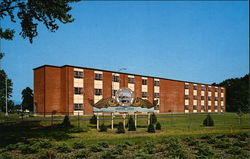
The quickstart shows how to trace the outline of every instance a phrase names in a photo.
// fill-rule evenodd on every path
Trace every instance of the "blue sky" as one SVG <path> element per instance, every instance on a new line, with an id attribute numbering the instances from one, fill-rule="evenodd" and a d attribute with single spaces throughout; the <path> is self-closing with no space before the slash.
<path id="1" fill-rule="evenodd" d="M 15 39 L 11 41 L 1 40 L 2 51 L 6 53 L 1 65 L 6 71 L 8 75 L 13 81 L 13 95 L 12 99 L 16 101 L 21 101 L 21 90 L 28 86 L 33 88 L 33 68 L 46 64 L 62 66 L 66 64 L 86 67 L 90 67 L 116 71 L 124 66 L 127 70 L 123 72 L 156 76 L 173 79 L 191 81 L 209 84 L 215 82 L 220 82 L 228 78 L 240 77 L 248 73 L 249 31 L 248 2 L 224 1 L 215 2 L 213 1 L 199 2 L 195 1 L 181 1 L 171 2 L 167 1 L 149 2 L 145 1 L 133 2 L 120 1 L 120 2 L 109 1 L 105 2 L 92 2 L 91 1 L 74 4 L 72 13 L 76 21 L 70 24 L 62 25 L 56 33 L 52 33 L 46 30 L 44 26 L 40 25 L 38 37 L 34 39 L 33 45 L 29 43 L 28 39 L 24 40 L 17 34 L 20 32 L 19 24 L 10 23 L 7 18 L 2 22 L 2 26 L 16 29 Z"/>

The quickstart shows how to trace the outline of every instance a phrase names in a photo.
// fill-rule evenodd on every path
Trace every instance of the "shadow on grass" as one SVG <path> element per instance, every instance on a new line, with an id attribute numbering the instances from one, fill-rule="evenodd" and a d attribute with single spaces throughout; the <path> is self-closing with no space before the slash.
<path id="1" fill-rule="evenodd" d="M 66 140 L 70 138 L 68 129 L 62 128 L 59 124 L 51 126 L 42 126 L 39 121 L 20 121 L 22 122 L 16 121 L 7 121 L 9 122 L 0 123 L 0 147 L 4 147 L 8 145 L 9 144 L 14 144 L 18 142 L 22 142 L 26 143 L 29 139 L 37 139 L 46 138 L 52 140 L 58 140 L 56 141 Z"/>

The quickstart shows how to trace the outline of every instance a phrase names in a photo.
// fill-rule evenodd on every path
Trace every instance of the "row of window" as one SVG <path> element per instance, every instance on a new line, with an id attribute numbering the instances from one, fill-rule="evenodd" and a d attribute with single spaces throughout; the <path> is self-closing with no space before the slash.
<path id="1" fill-rule="evenodd" d="M 198 86 L 197 85 L 193 85 L 193 90 L 198 90 Z M 203 86 L 201 86 L 201 90 L 204 91 L 207 89 Z M 208 87 L 208 91 L 211 92 L 212 91 L 212 87 Z M 186 84 L 185 87 L 185 89 L 189 89 L 189 85 Z M 218 88 L 215 88 L 215 92 L 218 92 Z M 221 93 L 223 93 L 223 91 L 225 90 L 221 89 Z"/>
<path id="2" fill-rule="evenodd" d="M 223 101 L 225 99 L 223 97 L 219 98 L 218 97 L 214 97 L 214 100 L 217 101 L 220 99 L 220 101 Z M 212 99 L 211 95 L 210 97 L 209 95 L 207 99 L 209 100 L 207 101 L 209 101 L 213 100 Z M 197 100 L 198 99 L 197 96 L 193 96 L 193 100 Z M 205 100 L 205 96 L 201 96 L 200 100 L 201 98 L 201 100 Z M 187 95 L 184 96 L 185 99 L 189 99 L 189 96 Z"/>
<path id="3" fill-rule="evenodd" d="M 74 106 L 74 110 L 83 110 L 83 104 L 75 103 Z"/>
<path id="4" fill-rule="evenodd" d="M 189 110 L 189 106 L 185 105 L 184 108 L 185 110 Z M 197 110 L 198 108 L 198 107 L 194 105 L 193 108 L 193 110 Z M 205 110 L 205 106 L 201 106 L 201 110 Z M 210 106 L 206 107 L 209 109 L 207 110 L 211 110 L 212 107 Z M 214 109 L 217 110 L 218 108 L 218 106 L 214 106 Z M 221 109 L 224 110 L 224 106 L 221 106 Z"/>

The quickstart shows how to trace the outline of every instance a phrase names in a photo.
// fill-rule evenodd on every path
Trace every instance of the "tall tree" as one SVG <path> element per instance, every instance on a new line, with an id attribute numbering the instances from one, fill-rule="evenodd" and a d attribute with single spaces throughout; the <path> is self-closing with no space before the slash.
<path id="1" fill-rule="evenodd" d="M 1 111 L 5 111 L 6 107 L 5 109 L 6 105 L 6 78 L 7 80 L 7 96 L 8 98 L 7 97 L 8 101 L 7 99 L 8 104 L 14 103 L 8 99 L 10 98 L 11 97 L 12 91 L 13 90 L 12 87 L 12 83 L 11 79 L 9 79 L 6 73 L 5 72 L 5 71 L 0 69 L 0 109 Z"/>
<path id="2" fill-rule="evenodd" d="M 243 77 L 239 78 L 234 78 L 228 79 L 218 84 L 220 86 L 222 86 L 226 88 L 226 104 L 227 102 L 226 110 L 230 112 L 238 112 L 236 111 L 248 112 L 250 111 L 249 98 L 249 74 L 248 74 Z"/>
<path id="3" fill-rule="evenodd" d="M 33 111 L 33 90 L 31 88 L 27 87 L 24 89 L 23 88 L 22 95 L 22 104 L 21 102 L 22 108 L 23 110 L 27 109 L 31 111 Z"/>
<path id="4" fill-rule="evenodd" d="M 80 0 L 1 0 L 0 5 L 0 20 L 6 17 L 10 18 L 11 22 L 16 23 L 17 19 L 20 21 L 21 29 L 20 35 L 24 38 L 28 38 L 31 44 L 33 42 L 33 38 L 37 36 L 38 34 L 37 30 L 38 22 L 43 23 L 49 31 L 54 32 L 59 28 L 57 23 L 60 22 L 64 24 L 73 22 L 74 20 L 69 12 L 72 8 L 70 7 L 70 3 L 74 2 L 78 2 Z M 14 29 L 9 28 L 5 29 L 0 28 L 0 39 L 12 40 L 15 33 Z"/>

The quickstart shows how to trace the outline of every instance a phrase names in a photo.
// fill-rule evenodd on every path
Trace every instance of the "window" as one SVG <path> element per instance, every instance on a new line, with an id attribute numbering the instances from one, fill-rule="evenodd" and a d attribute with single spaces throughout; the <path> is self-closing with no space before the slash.
<path id="1" fill-rule="evenodd" d="M 83 104 L 80 104 L 76 103 L 75 105 L 74 103 L 74 110 L 83 110 Z"/>
<path id="2" fill-rule="evenodd" d="M 205 87 L 203 85 L 201 88 L 202 91 L 205 91 Z"/>
<path id="3" fill-rule="evenodd" d="M 94 91 L 95 95 L 99 96 L 102 95 L 102 89 L 95 89 Z"/>
<path id="4" fill-rule="evenodd" d="M 221 89 L 221 93 L 225 92 L 223 91 L 225 90 Z"/>
<path id="5" fill-rule="evenodd" d="M 95 73 L 94 75 L 94 79 L 97 80 L 102 80 L 103 79 L 102 74 L 99 74 Z"/>
<path id="6" fill-rule="evenodd" d="M 198 89 L 197 85 L 194 85 L 193 89 L 196 90 Z"/>
<path id="7" fill-rule="evenodd" d="M 215 92 L 218 92 L 218 88 L 215 88 Z"/>
<path id="8" fill-rule="evenodd" d="M 205 110 L 205 107 L 203 106 L 201 106 L 201 110 Z"/>
<path id="9" fill-rule="evenodd" d="M 83 72 L 79 71 L 74 71 L 74 78 L 83 78 Z"/>
<path id="10" fill-rule="evenodd" d="M 224 110 L 224 106 L 221 106 L 221 109 Z"/>
<path id="11" fill-rule="evenodd" d="M 134 83 L 134 78 L 128 77 L 128 83 Z"/>
<path id="12" fill-rule="evenodd" d="M 185 89 L 189 89 L 189 85 L 185 85 Z"/>
<path id="13" fill-rule="evenodd" d="M 196 100 L 197 100 L 197 96 L 193 96 L 193 99 Z"/>
<path id="14" fill-rule="evenodd" d="M 197 105 L 194 105 L 193 108 L 193 110 L 197 110 Z"/>
<path id="15" fill-rule="evenodd" d="M 154 86 L 160 86 L 160 81 L 154 81 Z"/>
<path id="16" fill-rule="evenodd" d="M 147 85 L 147 80 L 146 79 L 142 79 L 142 85 Z"/>
<path id="17" fill-rule="evenodd" d="M 116 96 L 117 90 L 112 90 L 112 96 Z"/>
<path id="18" fill-rule="evenodd" d="M 187 95 L 186 94 L 184 98 L 186 99 L 189 99 L 189 96 Z"/>
<path id="19" fill-rule="evenodd" d="M 218 108 L 218 106 L 213 107 L 215 108 L 216 111 Z"/>
<path id="20" fill-rule="evenodd" d="M 208 106 L 208 110 L 211 110 L 211 106 Z"/>
<path id="21" fill-rule="evenodd" d="M 208 91 L 211 92 L 212 90 L 212 88 L 210 87 L 208 87 Z"/>
<path id="22" fill-rule="evenodd" d="M 208 97 L 208 99 L 210 102 L 212 98 L 210 97 Z"/>
<path id="23" fill-rule="evenodd" d="M 215 101 L 218 101 L 218 97 L 215 97 Z"/>
<path id="24" fill-rule="evenodd" d="M 187 105 L 185 105 L 184 108 L 185 110 L 189 110 L 189 106 Z"/>
<path id="25" fill-rule="evenodd" d="M 112 77 L 112 81 L 115 82 L 119 82 L 119 76 L 117 76 L 113 75 Z"/>
<path id="26" fill-rule="evenodd" d="M 142 92 L 142 98 L 147 98 L 147 92 Z"/>
<path id="27" fill-rule="evenodd" d="M 160 94 L 158 93 L 154 93 L 154 98 L 159 98 L 160 96 Z"/>
<path id="28" fill-rule="evenodd" d="M 74 90 L 74 94 L 83 94 L 83 88 L 77 87 L 75 87 Z"/>
<path id="29" fill-rule="evenodd" d="M 219 99 L 222 101 L 225 99 L 222 97 Z"/>
<path id="30" fill-rule="evenodd" d="M 206 98 L 203 96 L 201 96 L 201 100 L 204 100 Z"/>

